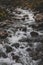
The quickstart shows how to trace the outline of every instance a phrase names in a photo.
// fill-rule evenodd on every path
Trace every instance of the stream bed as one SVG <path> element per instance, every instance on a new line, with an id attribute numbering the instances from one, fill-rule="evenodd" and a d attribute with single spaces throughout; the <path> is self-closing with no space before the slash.
<path id="1" fill-rule="evenodd" d="M 3 25 L 3 21 L 2 24 L 3 27 L 1 27 L 0 26 L 0 30 L 2 30 L 7 31 L 8 35 L 7 34 L 4 34 L 8 36 L 3 37 L 5 36 L 3 34 L 2 36 L 0 35 L 1 36 L 0 39 L 0 65 L 43 65 L 43 31 L 41 27 L 41 31 L 39 28 L 35 27 L 36 26 L 40 24 L 38 22 L 37 24 L 34 18 L 34 12 L 30 11 L 32 10 L 27 10 L 19 8 L 17 8 L 10 14 L 12 14 L 11 18 L 12 16 L 12 20 L 11 21 L 7 20 L 5 22 L 4 27 Z M 7 26 L 6 24 L 7 22 Z"/>

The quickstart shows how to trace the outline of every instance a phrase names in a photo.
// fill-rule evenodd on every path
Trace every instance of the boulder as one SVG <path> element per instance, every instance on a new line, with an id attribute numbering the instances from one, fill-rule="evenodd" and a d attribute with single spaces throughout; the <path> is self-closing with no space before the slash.
<path id="1" fill-rule="evenodd" d="M 20 57 L 19 56 L 14 54 L 15 53 L 11 53 L 12 59 L 16 61 L 17 63 Z"/>
<path id="2" fill-rule="evenodd" d="M 39 13 L 41 14 L 36 14 L 36 16 L 34 17 L 37 22 L 42 22 L 43 20 L 43 14 Z"/>
<path id="3" fill-rule="evenodd" d="M 3 39 L 7 37 L 8 35 L 7 31 L 5 30 L 0 30 L 0 38 L 4 38 Z"/>
<path id="4" fill-rule="evenodd" d="M 33 31 L 29 33 L 32 35 L 30 36 L 34 37 L 38 37 L 40 35 L 36 32 Z"/>

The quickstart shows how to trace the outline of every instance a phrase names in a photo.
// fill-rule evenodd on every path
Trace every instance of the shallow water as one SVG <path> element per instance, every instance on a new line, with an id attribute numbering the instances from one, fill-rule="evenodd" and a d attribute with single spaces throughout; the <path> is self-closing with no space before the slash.
<path id="1" fill-rule="evenodd" d="M 0 65 L 38 65 L 38 63 L 41 61 L 41 59 L 36 60 L 32 59 L 32 57 L 30 56 L 31 50 L 32 49 L 35 53 L 36 49 L 39 45 L 41 45 L 41 42 L 40 41 L 38 43 L 37 40 L 35 41 L 34 40 L 37 39 L 37 38 L 31 36 L 30 32 L 34 31 L 38 33 L 40 37 L 40 35 L 43 35 L 43 33 L 40 32 L 40 31 L 38 31 L 32 28 L 31 26 L 28 25 L 36 24 L 35 19 L 33 17 L 34 15 L 32 11 L 29 11 L 29 10 L 24 10 L 20 8 L 16 8 L 15 10 L 20 11 L 21 12 L 21 14 L 18 14 L 15 11 L 11 13 L 14 14 L 15 16 L 12 17 L 12 19 L 14 23 L 8 26 L 8 29 L 5 27 L 6 30 L 7 30 L 8 33 L 9 33 L 9 36 L 5 39 L 2 40 L 2 42 L 3 44 L 0 44 L 0 51 L 4 52 L 7 55 L 7 58 L 0 57 Z M 9 52 L 8 53 L 6 52 L 6 46 L 10 46 L 13 49 L 11 52 Z M 23 20 L 21 19 L 24 15 L 28 15 L 28 19 L 26 17 L 25 20 Z M 14 59 L 12 58 L 13 55 L 11 56 L 12 53 L 14 54 L 14 56 L 18 56 L 19 58 L 16 57 L 16 59 L 15 58 Z M 16 16 L 17 18 L 20 18 L 20 20 L 17 19 L 17 20 L 14 20 L 14 18 Z M 28 51 L 26 51 L 27 48 L 29 48 L 29 50 Z M 16 44 L 17 46 L 13 45 Z M 17 44 L 19 44 L 19 46 Z M 31 46 L 31 45 L 33 45 Z M 21 18 L 20 17 L 21 17 Z"/>

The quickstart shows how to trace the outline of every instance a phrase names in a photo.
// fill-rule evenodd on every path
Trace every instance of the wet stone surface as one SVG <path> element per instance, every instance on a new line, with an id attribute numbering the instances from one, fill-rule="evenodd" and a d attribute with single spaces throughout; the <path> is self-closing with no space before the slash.
<path id="1" fill-rule="evenodd" d="M 42 19 L 42 15 L 38 16 L 40 15 L 36 15 L 35 17 L 37 18 L 37 22 L 36 20 L 35 22 L 34 14 L 31 10 L 29 11 L 30 10 L 25 10 L 20 8 L 16 8 L 13 12 L 12 10 L 12 13 L 9 14 L 13 14 L 11 16 L 11 20 L 7 20 L 0 22 L 0 65 L 43 65 L 43 22 L 42 21 L 40 22 L 38 21 Z M 36 17 L 37 16 L 41 17 L 40 18 L 40 19 Z"/>

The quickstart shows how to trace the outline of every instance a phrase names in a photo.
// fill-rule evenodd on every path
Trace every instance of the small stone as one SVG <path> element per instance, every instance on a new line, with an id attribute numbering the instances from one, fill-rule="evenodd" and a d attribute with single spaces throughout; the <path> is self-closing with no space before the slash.
<path id="1" fill-rule="evenodd" d="M 28 15 L 24 15 L 24 19 L 25 18 L 29 19 L 29 16 Z"/>
<path id="2" fill-rule="evenodd" d="M 11 45 L 14 46 L 12 47 L 19 48 L 20 44 L 19 46 L 19 43 L 15 43 Z"/>
<path id="3" fill-rule="evenodd" d="M 12 51 L 13 51 L 12 47 L 7 45 L 6 46 L 6 52 L 8 53 Z"/>
<path id="4" fill-rule="evenodd" d="M 24 47 L 22 46 L 19 48 L 24 49 Z"/>
<path id="5" fill-rule="evenodd" d="M 7 56 L 4 52 L 0 52 L 0 57 L 7 58 Z"/>
<path id="6" fill-rule="evenodd" d="M 27 53 L 28 52 L 32 50 L 29 48 L 26 49 Z"/>
<path id="7" fill-rule="evenodd" d="M 25 18 L 25 17 L 23 17 L 22 19 L 24 22 Z"/>
<path id="8" fill-rule="evenodd" d="M 33 31 L 34 32 L 30 32 L 31 36 L 34 37 L 38 37 L 40 35 L 38 33 Z"/>
<path id="9" fill-rule="evenodd" d="M 20 57 L 19 56 L 14 54 L 14 53 L 11 54 L 13 61 L 14 59 L 17 63 Z"/>
<path id="10" fill-rule="evenodd" d="M 27 31 L 27 28 L 25 27 L 21 30 L 25 32 Z"/>

